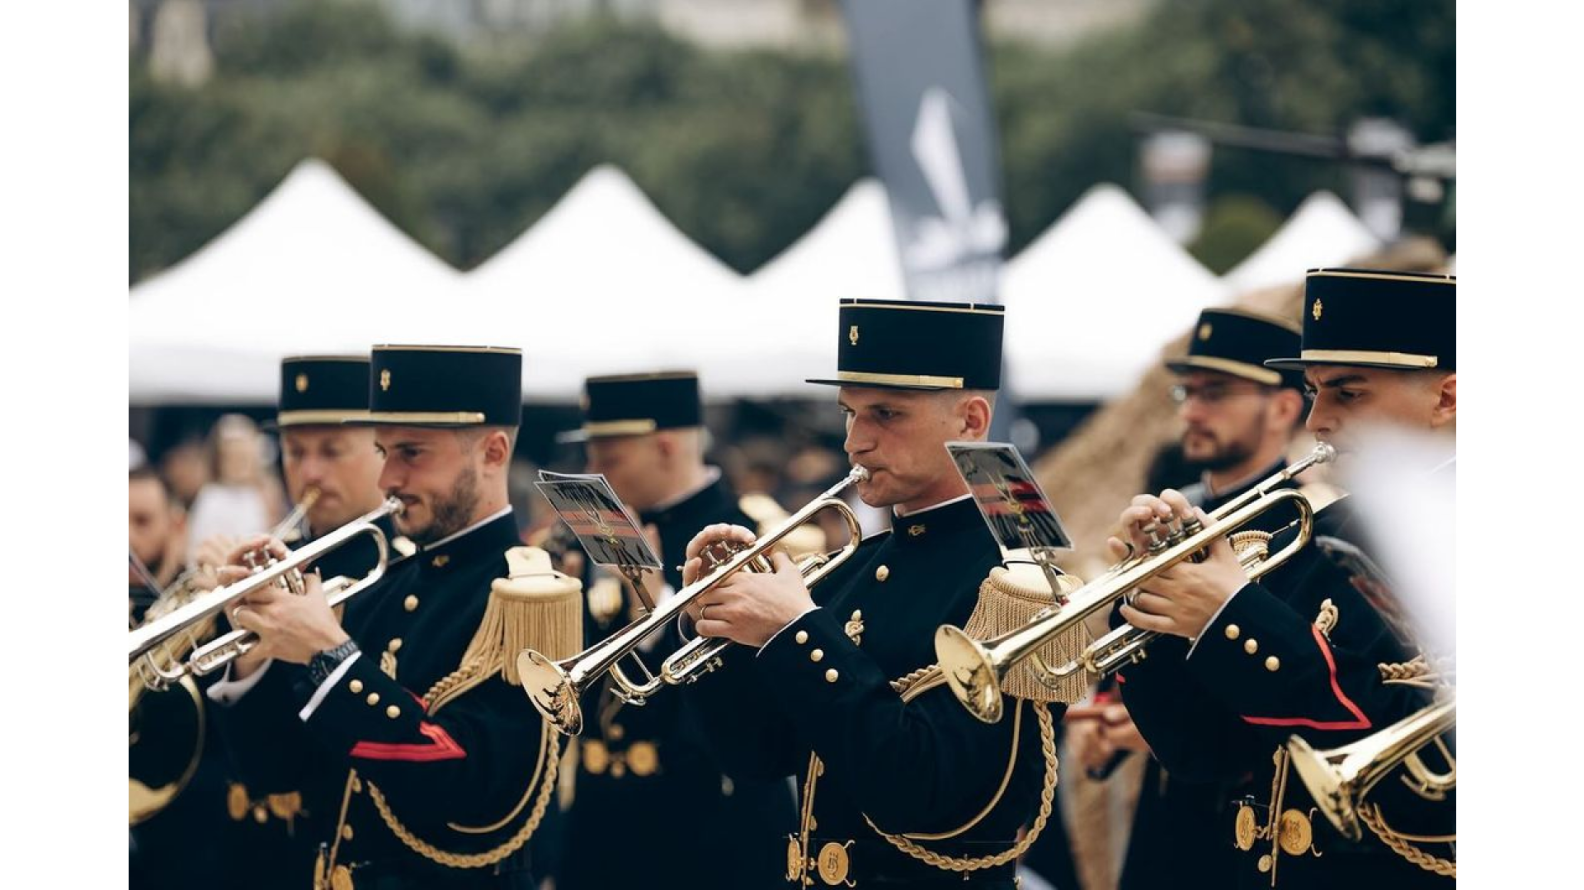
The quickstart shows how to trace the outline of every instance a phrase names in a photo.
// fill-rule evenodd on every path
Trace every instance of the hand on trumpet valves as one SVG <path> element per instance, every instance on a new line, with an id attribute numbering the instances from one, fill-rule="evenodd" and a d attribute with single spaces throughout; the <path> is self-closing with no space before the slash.
<path id="1" fill-rule="evenodd" d="M 348 640 L 349 636 L 340 625 L 327 601 L 317 573 L 305 575 L 303 594 L 297 595 L 272 585 L 249 594 L 228 611 L 233 626 L 251 631 L 259 636 L 259 644 L 239 659 L 233 668 L 233 678 L 245 676 L 265 659 L 271 657 L 298 664 L 307 664 L 316 653 L 333 648 Z M 246 667 L 242 663 L 244 658 L 250 663 Z"/>
<path id="2" fill-rule="evenodd" d="M 734 642 L 759 648 L 781 630 L 815 606 L 798 566 L 784 553 L 777 550 L 770 557 L 774 572 L 764 573 L 742 570 L 691 603 L 686 610 L 695 623 L 695 630 L 700 636 L 728 638 Z M 704 558 L 706 548 L 719 543 L 750 544 L 756 539 L 754 533 L 740 526 L 717 524 L 706 527 L 688 544 L 683 572 L 684 584 L 690 584 L 710 573 Z"/>
<path id="3" fill-rule="evenodd" d="M 1199 635 L 1231 596 L 1247 583 L 1247 576 L 1224 535 L 1217 537 L 1205 552 L 1203 561 L 1182 560 L 1156 575 L 1125 596 L 1120 615 L 1134 627 L 1193 639 Z M 1159 496 L 1140 495 L 1122 512 L 1119 522 L 1135 553 L 1147 553 L 1152 539 L 1168 537 L 1181 532 L 1182 523 L 1192 516 L 1207 527 L 1211 521 L 1202 509 L 1191 507 L 1181 493 L 1168 489 Z M 1110 537 L 1107 545 L 1115 559 L 1127 557 L 1130 546 L 1120 537 Z"/>

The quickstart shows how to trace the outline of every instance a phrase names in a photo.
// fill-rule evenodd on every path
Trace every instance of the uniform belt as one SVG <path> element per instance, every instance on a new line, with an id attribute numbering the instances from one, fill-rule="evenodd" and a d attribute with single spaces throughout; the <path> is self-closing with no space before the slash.
<path id="1" fill-rule="evenodd" d="M 912 858 L 881 839 L 858 840 L 834 837 L 810 837 L 806 855 L 815 862 L 806 871 L 812 887 L 847 886 L 849 881 L 858 888 L 896 886 L 924 888 L 931 887 L 982 890 L 1009 890 L 1016 885 L 1016 862 L 967 872 L 949 871 Z M 948 856 L 973 858 L 996 855 L 1011 848 L 1013 840 L 1001 841 L 962 841 L 928 845 L 929 849 Z"/>

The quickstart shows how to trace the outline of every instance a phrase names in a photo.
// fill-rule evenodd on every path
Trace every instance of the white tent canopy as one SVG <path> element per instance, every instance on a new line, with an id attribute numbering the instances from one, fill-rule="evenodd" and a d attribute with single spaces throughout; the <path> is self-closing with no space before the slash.
<path id="1" fill-rule="evenodd" d="M 279 359 L 292 354 L 365 352 L 376 342 L 431 342 L 464 336 L 444 321 L 459 314 L 432 312 L 434 306 L 454 305 L 459 295 L 461 275 L 391 225 L 321 160 L 304 160 L 251 212 L 193 255 L 133 289 L 129 305 L 130 398 L 133 403 L 220 402 L 270 402 L 277 397 Z"/>
<path id="2" fill-rule="evenodd" d="M 1347 207 L 1335 194 L 1320 190 L 1307 197 L 1277 232 L 1249 256 L 1221 278 L 1230 294 L 1240 294 L 1271 286 L 1302 281 L 1307 269 L 1339 265 L 1379 249 L 1381 242 Z"/>
<path id="3" fill-rule="evenodd" d="M 709 392 L 717 392 L 730 383 L 711 362 L 730 363 L 738 351 L 731 338 L 749 323 L 736 309 L 742 278 L 678 231 L 624 173 L 606 164 L 589 172 L 536 224 L 466 278 L 468 297 L 482 304 L 477 319 L 484 329 L 475 335 L 492 344 L 523 348 L 525 398 L 575 400 L 586 376 L 672 368 L 698 368 Z"/>
<path id="4" fill-rule="evenodd" d="M 809 396 L 813 391 L 804 378 L 829 375 L 835 367 L 838 300 L 844 297 L 903 299 L 906 295 L 901 263 L 896 247 L 885 188 L 877 179 L 867 178 L 856 182 L 812 229 L 748 278 L 748 304 L 762 320 L 743 332 L 759 342 L 757 366 L 743 371 L 739 381 L 762 395 Z"/>
<path id="5" fill-rule="evenodd" d="M 1111 398 L 1129 389 L 1159 356 L 1163 345 L 1189 328 L 1203 308 L 1224 302 L 1226 292 L 1214 276 L 1174 242 L 1120 186 L 1102 183 L 1088 190 L 1061 218 L 1006 266 L 1001 290 L 1008 317 L 1005 345 L 1009 368 L 1009 387 L 1021 400 L 1084 401 Z"/>

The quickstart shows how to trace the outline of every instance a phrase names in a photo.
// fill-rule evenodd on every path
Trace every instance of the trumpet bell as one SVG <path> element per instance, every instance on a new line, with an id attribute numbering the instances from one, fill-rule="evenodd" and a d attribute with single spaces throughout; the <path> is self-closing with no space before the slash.
<path id="1" fill-rule="evenodd" d="M 937 629 L 935 640 L 935 650 L 942 673 L 955 696 L 974 717 L 987 724 L 998 723 L 1004 712 L 1000 678 L 990 651 L 960 628 L 944 624 Z"/>
<path id="2" fill-rule="evenodd" d="M 523 688 L 541 715 L 563 734 L 578 735 L 583 727 L 583 717 L 578 690 L 572 682 L 566 670 L 539 652 L 530 649 L 521 651 L 517 658 L 517 668 Z"/>

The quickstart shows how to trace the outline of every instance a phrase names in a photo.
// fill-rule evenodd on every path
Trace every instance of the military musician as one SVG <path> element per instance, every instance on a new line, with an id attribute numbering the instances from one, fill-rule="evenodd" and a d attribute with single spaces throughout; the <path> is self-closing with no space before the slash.
<path id="1" fill-rule="evenodd" d="M 870 473 L 856 488 L 864 503 L 892 510 L 892 530 L 865 538 L 855 555 L 811 592 L 787 555 L 774 555 L 775 573 L 739 573 L 688 609 L 698 634 L 734 640 L 723 667 L 686 688 L 733 778 L 796 776 L 800 790 L 800 821 L 787 844 L 786 877 L 794 886 L 1013 887 L 1020 829 L 1048 818 L 1054 778 L 1050 714 L 1044 701 L 1018 700 L 1001 723 L 986 726 L 967 714 L 946 689 L 928 682 L 936 626 L 969 622 L 987 575 L 1001 563 L 1001 553 L 944 447 L 946 442 L 986 438 L 1000 381 L 1004 310 L 995 305 L 847 300 L 841 301 L 837 374 L 812 383 L 835 386 L 848 431 L 844 446 L 850 461 Z M 701 551 L 721 541 L 747 542 L 755 535 L 741 526 L 712 525 L 689 543 L 685 581 L 701 575 Z"/>
<path id="2" fill-rule="evenodd" d="M 1255 792 L 1223 827 L 1241 855 L 1235 869 L 1240 886 L 1447 886 L 1454 875 L 1452 803 L 1393 782 L 1380 785 L 1384 800 L 1361 844 L 1347 843 L 1312 807 L 1300 782 L 1292 780 L 1283 743 L 1294 733 L 1321 749 L 1349 742 L 1417 711 L 1425 704 L 1436 668 L 1404 633 L 1389 589 L 1362 545 L 1357 521 L 1346 498 L 1320 512 L 1311 545 L 1259 583 L 1250 583 L 1223 537 L 1200 563 L 1183 562 L 1145 584 L 1117 612 L 1135 627 L 1167 634 L 1151 644 L 1148 657 L 1118 678 L 1130 713 L 1167 771 L 1191 779 L 1253 778 Z M 1300 353 L 1264 363 L 1276 370 L 1301 369 L 1313 399 L 1307 429 L 1348 457 L 1371 426 L 1387 425 L 1427 433 L 1444 441 L 1449 460 L 1436 466 L 1404 468 L 1405 472 L 1449 472 L 1456 418 L 1455 280 L 1450 276 L 1324 268 L 1307 274 Z M 1120 518 L 1133 547 L 1145 546 L 1150 524 L 1181 522 L 1194 510 L 1180 492 L 1166 491 L 1159 497 L 1139 496 Z M 1129 546 L 1115 537 L 1110 543 L 1119 557 Z"/>

